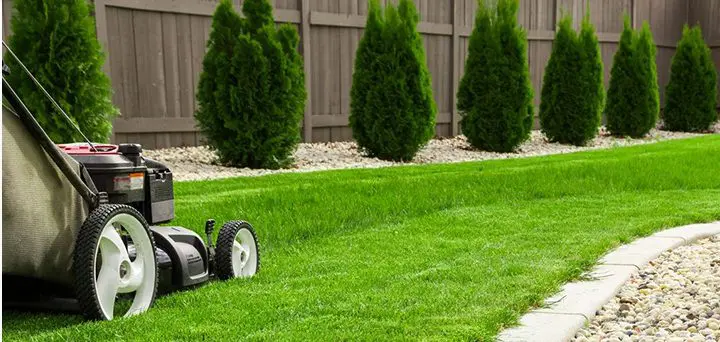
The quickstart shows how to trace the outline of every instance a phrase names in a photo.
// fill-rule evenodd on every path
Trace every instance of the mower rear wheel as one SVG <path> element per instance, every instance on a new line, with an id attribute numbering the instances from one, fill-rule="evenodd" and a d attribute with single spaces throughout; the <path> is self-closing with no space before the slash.
<path id="1" fill-rule="evenodd" d="M 257 236 L 255 231 L 249 223 L 242 221 L 231 221 L 224 224 L 219 233 L 216 245 L 216 272 L 219 279 L 225 280 L 237 277 L 242 278 L 251 277 L 259 271 L 260 267 L 259 246 Z"/>
<path id="2" fill-rule="evenodd" d="M 105 204 L 93 210 L 83 224 L 79 232 L 73 256 L 73 267 L 76 293 L 82 312 L 87 318 L 95 320 L 112 320 L 117 314 L 126 317 L 142 313 L 151 307 L 155 299 L 158 282 L 158 272 L 154 241 L 148 225 L 143 216 L 135 209 L 127 205 Z M 132 256 L 128 253 L 128 247 L 133 247 L 135 252 Z"/>

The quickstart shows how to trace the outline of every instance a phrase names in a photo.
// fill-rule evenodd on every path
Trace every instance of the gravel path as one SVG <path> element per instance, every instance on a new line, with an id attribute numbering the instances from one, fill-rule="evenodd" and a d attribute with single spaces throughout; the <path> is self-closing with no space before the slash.
<path id="1" fill-rule="evenodd" d="M 463 136 L 453 138 L 437 139 L 430 141 L 426 147 L 421 150 L 413 161 L 408 163 L 394 163 L 365 157 L 358 152 L 356 144 L 352 142 L 308 143 L 300 144 L 294 154 L 295 164 L 292 168 L 280 170 L 255 170 L 225 167 L 215 164 L 215 154 L 207 147 L 188 147 L 144 151 L 145 156 L 165 163 L 173 171 L 175 180 L 191 180 L 212 179 L 241 176 L 257 176 L 275 173 L 302 172 L 349 168 L 373 168 L 399 165 L 437 163 L 443 163 L 524 157 L 574 152 L 583 150 L 596 149 L 651 143 L 664 140 L 692 137 L 700 134 L 677 133 L 655 130 L 643 139 L 620 139 L 609 136 L 604 131 L 586 147 L 578 147 L 548 143 L 540 131 L 533 131 L 531 139 L 522 146 L 518 152 L 505 154 L 472 150 Z M 720 132 L 720 126 L 715 132 Z"/>
<path id="2" fill-rule="evenodd" d="M 680 247 L 664 253 L 634 276 L 623 286 L 617 296 L 602 308 L 589 326 L 583 329 L 576 335 L 575 342 L 592 341 L 610 342 L 629 341 L 665 341 L 672 342 L 695 341 L 720 341 L 720 235 L 689 245 Z"/>

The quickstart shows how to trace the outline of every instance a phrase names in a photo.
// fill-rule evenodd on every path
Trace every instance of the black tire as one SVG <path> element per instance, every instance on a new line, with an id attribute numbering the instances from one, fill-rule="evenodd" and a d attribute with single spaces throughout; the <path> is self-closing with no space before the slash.
<path id="1" fill-rule="evenodd" d="M 95 278 L 97 267 L 95 262 L 97 250 L 102 231 L 109 221 L 115 216 L 121 214 L 129 214 L 142 223 L 149 238 L 154 252 L 155 246 L 153 236 L 145 219 L 137 210 L 127 205 L 111 204 L 103 204 L 91 212 L 79 230 L 74 252 L 72 269 L 74 274 L 76 296 L 78 300 L 81 311 L 86 318 L 92 320 L 108 320 L 102 310 L 97 293 Z M 156 257 L 153 252 L 155 279 L 150 306 L 154 303 L 157 291 L 158 279 L 158 269 Z"/>
<path id="2" fill-rule="evenodd" d="M 237 235 L 243 230 L 249 231 L 253 238 L 256 252 L 256 268 L 255 273 L 260 272 L 260 248 L 256 232 L 250 224 L 244 221 L 229 221 L 223 225 L 219 232 L 216 245 L 215 257 L 216 263 L 216 274 L 220 280 L 227 280 L 235 277 L 232 261 L 232 248 Z"/>

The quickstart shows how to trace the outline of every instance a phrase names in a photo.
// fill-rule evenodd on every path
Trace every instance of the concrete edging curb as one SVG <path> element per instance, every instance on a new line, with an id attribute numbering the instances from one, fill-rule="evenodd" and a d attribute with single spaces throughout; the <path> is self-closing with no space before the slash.
<path id="1" fill-rule="evenodd" d="M 588 275 L 595 280 L 577 282 L 565 284 L 559 293 L 545 300 L 546 307 L 529 312 L 521 318 L 520 325 L 500 332 L 498 342 L 534 341 L 550 342 L 555 341 L 570 341 L 583 326 L 594 318 L 597 311 L 614 297 L 633 274 L 666 251 L 709 237 L 720 234 L 720 222 L 704 224 L 695 224 L 668 229 L 617 248 L 600 259 L 598 264 Z"/>

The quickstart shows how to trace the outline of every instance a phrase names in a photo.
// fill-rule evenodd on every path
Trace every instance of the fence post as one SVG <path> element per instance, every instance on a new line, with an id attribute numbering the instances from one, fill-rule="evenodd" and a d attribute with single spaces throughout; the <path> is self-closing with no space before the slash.
<path id="1" fill-rule="evenodd" d="M 453 27 L 452 34 L 452 81 L 452 90 L 451 94 L 452 98 L 452 103 L 451 118 L 450 122 L 451 126 L 451 136 L 456 136 L 459 132 L 458 124 L 460 120 L 457 108 L 457 93 L 461 76 L 460 73 L 460 67 L 461 63 L 459 34 L 460 26 L 459 9 L 458 2 L 462 0 L 452 0 L 452 10 L 453 15 L 452 23 Z"/>
<path id="2" fill-rule="evenodd" d="M 96 35 L 101 47 L 104 54 L 105 62 L 104 60 L 103 70 L 109 78 L 110 76 L 110 57 L 108 39 L 106 14 L 107 10 L 105 4 L 105 0 L 93 0 L 94 12 L 94 18 L 96 26 Z"/>
<path id="3" fill-rule="evenodd" d="M 307 96 L 305 106 L 303 122 L 303 140 L 306 142 L 312 142 L 312 63 L 311 58 L 312 54 L 310 36 L 310 0 L 301 0 L 301 7 L 300 5 L 301 17 L 302 43 L 302 53 L 304 62 L 305 86 Z"/>

